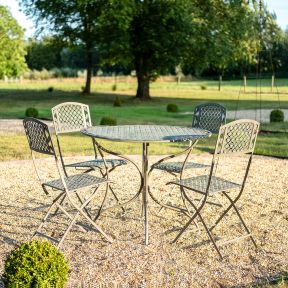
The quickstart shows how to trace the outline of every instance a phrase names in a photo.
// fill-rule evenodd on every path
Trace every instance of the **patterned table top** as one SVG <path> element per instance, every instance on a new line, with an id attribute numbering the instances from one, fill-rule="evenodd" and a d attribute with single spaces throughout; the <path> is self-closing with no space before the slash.
<path id="1" fill-rule="evenodd" d="M 201 138 L 206 138 L 211 136 L 211 133 L 209 131 L 197 128 L 187 127 L 174 126 L 154 125 L 121 125 L 117 126 L 96 126 L 83 129 L 80 131 L 84 134 L 95 138 L 111 140 L 111 141 L 136 142 L 180 142 L 194 140 Z"/>

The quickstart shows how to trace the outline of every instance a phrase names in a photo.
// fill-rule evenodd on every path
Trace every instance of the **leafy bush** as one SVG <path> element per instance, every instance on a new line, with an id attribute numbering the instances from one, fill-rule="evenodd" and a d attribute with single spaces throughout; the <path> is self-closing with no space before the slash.
<path id="1" fill-rule="evenodd" d="M 101 122 L 100 120 L 100 125 L 106 125 L 110 126 L 117 125 L 117 122 L 115 118 L 109 117 L 102 117 Z"/>
<path id="2" fill-rule="evenodd" d="M 122 106 L 122 102 L 120 97 L 117 95 L 114 100 L 113 106 L 116 107 L 121 107 Z"/>
<path id="3" fill-rule="evenodd" d="M 175 113 L 179 111 L 178 106 L 175 104 L 168 104 L 167 107 L 167 111 L 170 112 L 171 112 Z"/>
<path id="4" fill-rule="evenodd" d="M 49 241 L 42 241 L 35 240 L 23 244 L 12 252 L 7 259 L 5 265 L 5 270 L 3 276 L 5 287 L 21 287 L 25 288 L 32 287 L 64 287 L 64 285 L 67 280 L 69 267 L 64 255 L 54 246 Z"/>
<path id="5" fill-rule="evenodd" d="M 274 109 L 276 110 L 272 110 L 270 114 L 270 122 L 284 122 L 284 115 L 283 111 L 279 109 Z"/>
<path id="6" fill-rule="evenodd" d="M 117 84 L 113 84 L 112 87 L 112 91 L 116 91 L 117 89 Z"/>
<path id="7" fill-rule="evenodd" d="M 39 114 L 37 109 L 32 107 L 30 107 L 26 109 L 25 114 L 26 117 L 31 117 L 38 118 L 38 116 Z"/>
<path id="8" fill-rule="evenodd" d="M 46 90 L 49 92 L 53 92 L 54 91 L 54 87 L 50 86 L 52 87 L 50 87 Z"/>
<path id="9" fill-rule="evenodd" d="M 201 90 L 206 90 L 207 88 L 207 86 L 203 85 L 199 86 L 201 87 Z"/>

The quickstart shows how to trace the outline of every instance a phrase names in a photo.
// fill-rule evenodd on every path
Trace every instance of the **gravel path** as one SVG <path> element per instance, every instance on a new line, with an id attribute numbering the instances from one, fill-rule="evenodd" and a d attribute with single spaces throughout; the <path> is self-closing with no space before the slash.
<path id="1" fill-rule="evenodd" d="M 159 207 L 149 199 L 150 242 L 149 246 L 143 246 L 143 223 L 141 219 L 141 199 L 127 206 L 125 215 L 118 209 L 104 212 L 97 223 L 115 240 L 113 244 L 106 243 L 98 233 L 92 231 L 84 233 L 74 228 L 61 248 L 70 262 L 69 287 L 201 287 L 237 287 L 261 281 L 287 271 L 288 267 L 288 210 L 288 161 L 265 157 L 255 156 L 245 191 L 238 205 L 247 224 L 254 233 L 258 246 L 257 251 L 247 239 L 232 245 L 223 246 L 221 250 L 225 257 L 223 261 L 219 260 L 204 231 L 194 232 L 192 226 L 176 244 L 169 244 L 187 220 L 185 216 L 166 209 L 159 212 Z M 47 209 L 50 200 L 46 198 L 37 180 L 30 160 L 20 161 L 0 162 L 0 276 L 3 271 L 4 260 L 12 249 L 24 241 L 29 240 Z M 132 196 L 139 184 L 139 178 L 133 166 L 127 165 L 121 169 L 117 169 L 111 176 L 115 182 L 114 187 L 121 200 Z M 178 190 L 164 184 L 173 178 L 172 176 L 159 171 L 151 175 L 151 188 L 157 196 L 175 204 L 180 201 Z M 236 216 L 231 213 L 215 231 L 218 236 L 230 238 L 243 232 Z M 232 164 L 244 165 L 244 160 L 238 157 L 226 159 L 224 163 L 218 165 L 218 173 L 232 180 L 240 176 L 238 168 L 231 168 Z M 50 159 L 45 158 L 38 161 L 43 175 L 50 179 L 56 176 L 54 164 Z M 51 219 L 52 223 L 46 227 L 50 234 L 54 230 L 56 236 L 64 229 L 67 219 L 58 215 Z M 210 227 L 219 212 L 219 207 L 207 204 L 207 209 L 202 213 Z M 193 155 L 195 161 L 209 163 L 211 159 L 209 155 Z M 90 211 L 94 212 L 103 194 L 101 190 Z M 111 205 L 114 200 L 110 197 L 106 205 Z M 152 164 L 158 157 L 154 156 L 150 159 Z M 225 207 L 227 203 L 220 197 L 220 201 Z M 84 159 L 82 156 L 71 160 L 76 161 Z M 198 169 L 197 174 L 203 173 Z"/>
<path id="2" fill-rule="evenodd" d="M 231 111 L 227 111 L 227 119 L 255 119 L 263 123 L 264 122 L 270 122 L 270 114 L 272 110 L 272 109 L 258 109 L 254 110 L 245 110 Z M 288 121 L 288 109 L 281 109 L 284 113 L 284 117 L 285 121 Z M 180 114 L 191 115 L 194 113 L 192 112 L 184 112 Z"/>
<path id="3" fill-rule="evenodd" d="M 22 134 L 24 133 L 23 124 L 23 120 L 19 119 L 0 119 L 0 134 Z M 44 120 L 46 121 L 42 121 L 48 125 L 50 130 L 53 131 L 54 131 L 53 123 L 52 121 L 48 121 Z"/>
<path id="4" fill-rule="evenodd" d="M 258 110 L 260 109 L 256 110 L 238 110 L 236 114 L 235 111 L 227 111 L 227 118 L 230 119 L 256 119 L 258 122 L 261 118 L 261 122 L 269 122 L 270 120 L 270 115 L 271 109 L 266 109 Z M 23 127 L 22 120 L 18 119 L 0 119 L 0 134 L 4 134 L 11 133 L 13 134 L 24 133 Z M 50 131 L 54 131 L 53 122 L 51 121 L 44 121 L 49 127 Z M 287 122 L 288 120 L 288 109 L 281 109 L 284 113 L 284 118 Z M 193 115 L 192 114 L 194 113 L 190 112 L 185 112 L 181 114 Z"/>

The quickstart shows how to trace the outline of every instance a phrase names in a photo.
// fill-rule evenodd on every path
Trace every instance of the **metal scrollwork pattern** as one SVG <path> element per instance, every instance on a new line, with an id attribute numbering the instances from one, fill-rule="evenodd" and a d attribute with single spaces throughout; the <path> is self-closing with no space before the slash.
<path id="1" fill-rule="evenodd" d="M 221 106 L 220 104 L 214 103 L 205 103 L 195 107 L 193 118 L 192 127 L 205 129 L 213 133 L 218 133 L 219 129 L 220 129 L 221 125 L 225 124 L 226 115 L 226 111 L 225 107 Z"/>
<path id="2" fill-rule="evenodd" d="M 241 153 L 248 153 L 253 151 L 254 149 L 259 128 L 259 124 L 257 121 L 249 120 L 238 120 L 225 125 L 220 128 L 215 154 Z"/>
<path id="3" fill-rule="evenodd" d="M 27 137 L 30 148 L 32 150 L 37 152 L 46 154 L 51 155 L 55 155 L 55 153 L 52 141 L 50 135 L 48 127 L 46 124 L 36 119 L 32 118 L 24 118 L 23 123 L 24 129 Z"/>
<path id="4" fill-rule="evenodd" d="M 79 131 L 84 128 L 91 127 L 91 121 L 89 109 L 88 105 L 80 103 L 74 102 L 67 102 L 58 105 L 52 108 L 53 119 L 56 133 L 60 133 L 75 132 Z"/>

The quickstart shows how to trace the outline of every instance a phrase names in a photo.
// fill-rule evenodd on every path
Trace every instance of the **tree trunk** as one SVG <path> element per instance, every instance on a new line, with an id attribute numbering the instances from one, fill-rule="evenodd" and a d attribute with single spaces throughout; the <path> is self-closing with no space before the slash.
<path id="1" fill-rule="evenodd" d="M 151 99 L 150 95 L 149 86 L 149 78 L 144 76 L 138 76 L 137 74 L 137 78 L 138 84 L 136 98 L 138 98 L 142 100 L 149 100 Z"/>
<path id="2" fill-rule="evenodd" d="M 219 75 L 218 89 L 218 91 L 221 91 L 222 81 L 222 75 Z"/>
<path id="3" fill-rule="evenodd" d="M 149 88 L 150 81 L 148 76 L 144 71 L 144 66 L 145 64 L 142 55 L 137 55 L 136 58 L 136 67 L 137 80 L 138 84 L 136 98 L 140 99 L 141 100 L 151 100 Z"/>
<path id="4" fill-rule="evenodd" d="M 86 82 L 85 87 L 83 91 L 84 94 L 90 94 L 91 92 L 91 88 L 92 70 L 93 61 L 92 58 L 92 49 L 88 46 L 91 46 L 87 44 L 86 47 L 86 71 L 87 69 Z"/>

